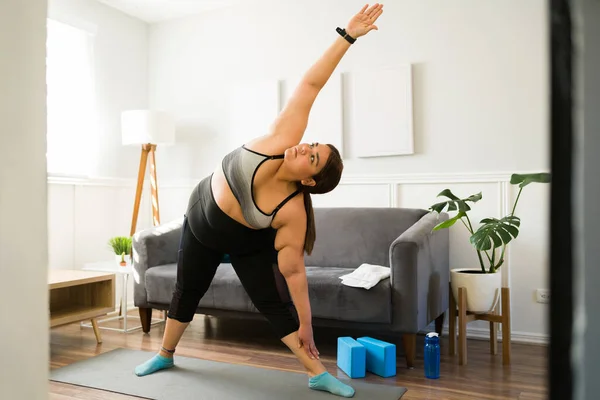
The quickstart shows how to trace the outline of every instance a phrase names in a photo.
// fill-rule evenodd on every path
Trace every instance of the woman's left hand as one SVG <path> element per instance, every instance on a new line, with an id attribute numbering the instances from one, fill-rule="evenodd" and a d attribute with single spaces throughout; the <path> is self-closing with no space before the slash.
<path id="1" fill-rule="evenodd" d="M 363 7 L 360 12 L 355 15 L 349 22 L 346 28 L 346 33 L 353 38 L 357 38 L 361 36 L 365 35 L 373 29 L 378 30 L 378 27 L 374 24 L 383 11 L 383 4 L 377 3 L 368 8 L 368 3 Z"/>
<path id="2" fill-rule="evenodd" d="M 319 359 L 319 352 L 316 347 L 314 342 L 313 335 L 312 326 L 305 324 L 300 324 L 298 332 L 298 349 L 303 347 L 308 357 L 312 359 Z"/>

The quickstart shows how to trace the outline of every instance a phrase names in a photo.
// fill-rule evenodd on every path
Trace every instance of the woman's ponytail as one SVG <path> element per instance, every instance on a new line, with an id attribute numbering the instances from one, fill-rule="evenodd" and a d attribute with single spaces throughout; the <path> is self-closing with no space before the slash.
<path id="1" fill-rule="evenodd" d="M 316 232 L 314 218 L 314 212 L 313 210 L 311 194 L 305 191 L 303 194 L 304 200 L 304 205 L 306 213 L 307 219 L 307 224 L 306 229 L 304 249 L 309 256 L 312 252 L 316 238 Z"/>

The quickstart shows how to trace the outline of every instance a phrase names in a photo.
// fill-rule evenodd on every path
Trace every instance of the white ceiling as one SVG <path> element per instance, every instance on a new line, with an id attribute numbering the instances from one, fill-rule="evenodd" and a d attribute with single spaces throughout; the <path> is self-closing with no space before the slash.
<path id="1" fill-rule="evenodd" d="M 151 23 L 198 14 L 202 12 L 230 6 L 240 2 L 243 0 L 96 0 L 102 3 L 147 22 Z"/>

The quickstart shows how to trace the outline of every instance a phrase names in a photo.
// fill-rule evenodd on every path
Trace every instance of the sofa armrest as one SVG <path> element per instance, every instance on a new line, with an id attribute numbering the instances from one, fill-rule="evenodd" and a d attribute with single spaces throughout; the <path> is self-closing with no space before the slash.
<path id="1" fill-rule="evenodd" d="M 393 329 L 400 332 L 411 333 L 417 333 L 428 325 L 448 308 L 449 280 L 449 232 L 447 228 L 432 233 L 433 228 L 440 222 L 448 219 L 448 214 L 431 212 L 425 215 L 416 223 L 408 229 L 391 244 L 389 253 L 391 270 L 392 300 L 393 309 L 392 314 Z"/>
<path id="2" fill-rule="evenodd" d="M 180 238 L 184 219 L 180 219 L 137 232 L 133 237 L 132 243 L 134 279 L 133 285 L 134 291 L 134 305 L 137 307 L 147 307 L 147 295 L 145 281 L 145 273 L 150 268 L 166 264 L 175 263 L 177 260 Z"/>

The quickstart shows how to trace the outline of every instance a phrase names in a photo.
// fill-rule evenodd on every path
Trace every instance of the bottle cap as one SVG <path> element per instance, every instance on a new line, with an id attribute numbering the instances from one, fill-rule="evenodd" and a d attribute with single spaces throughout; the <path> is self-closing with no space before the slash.
<path id="1" fill-rule="evenodd" d="M 428 332 L 426 336 L 429 337 L 437 337 L 439 336 L 437 332 L 430 332 L 429 334 Z"/>

